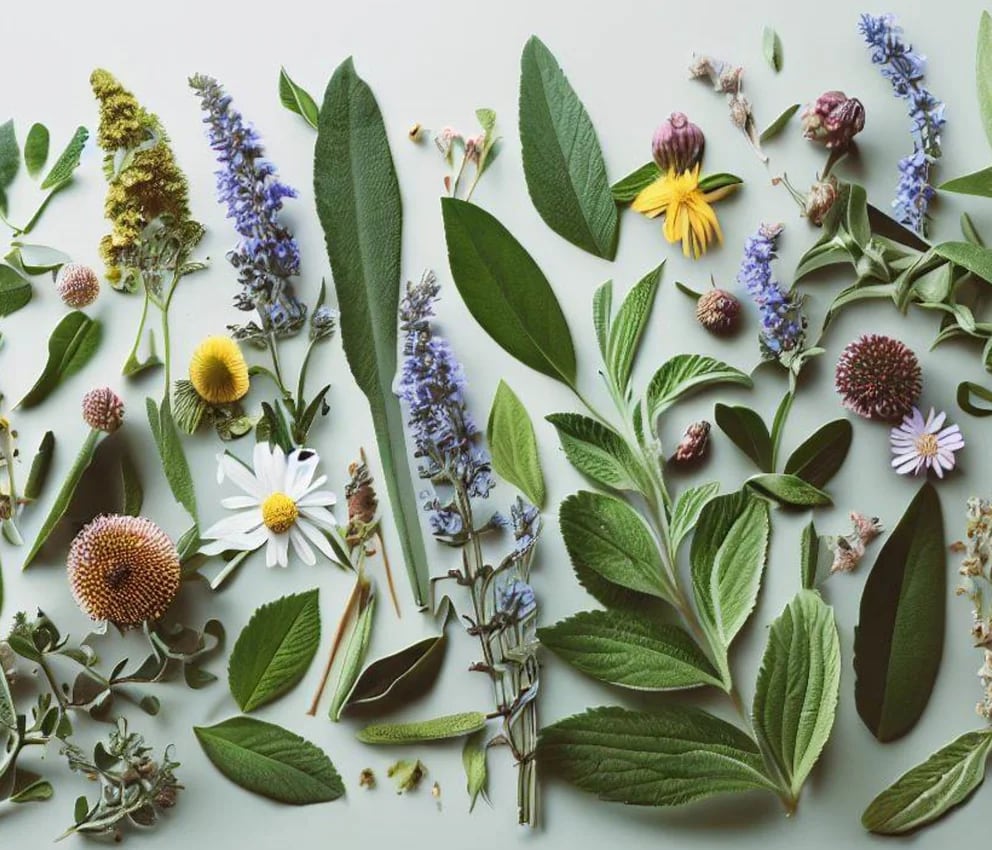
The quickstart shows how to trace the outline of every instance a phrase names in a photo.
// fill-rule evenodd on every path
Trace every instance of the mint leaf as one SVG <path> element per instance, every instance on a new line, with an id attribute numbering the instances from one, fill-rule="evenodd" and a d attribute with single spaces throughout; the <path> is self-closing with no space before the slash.
<path id="1" fill-rule="evenodd" d="M 644 486 L 639 462 L 629 445 L 620 434 L 590 417 L 577 413 L 558 413 L 549 415 L 545 418 L 556 428 L 562 447 L 569 462 L 579 471 L 597 483 L 616 490 L 643 492 Z"/>

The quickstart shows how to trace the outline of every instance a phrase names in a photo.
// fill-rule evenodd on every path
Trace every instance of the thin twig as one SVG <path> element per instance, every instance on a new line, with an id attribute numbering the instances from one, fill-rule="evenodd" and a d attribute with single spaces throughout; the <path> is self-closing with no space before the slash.
<path id="1" fill-rule="evenodd" d="M 379 543 L 379 549 L 382 556 L 387 584 L 390 596 L 397 618 L 402 617 L 389 559 L 386 548 L 385 539 L 380 527 L 377 526 L 375 533 Z"/>
<path id="2" fill-rule="evenodd" d="M 332 645 L 330 655 L 328 659 L 318 687 L 307 713 L 310 716 L 315 716 L 321 699 L 329 679 L 337 653 L 343 640 L 346 625 L 351 616 L 352 609 L 355 608 L 360 596 L 360 589 L 363 583 L 360 571 L 356 576 L 356 580 L 337 628 Z"/>

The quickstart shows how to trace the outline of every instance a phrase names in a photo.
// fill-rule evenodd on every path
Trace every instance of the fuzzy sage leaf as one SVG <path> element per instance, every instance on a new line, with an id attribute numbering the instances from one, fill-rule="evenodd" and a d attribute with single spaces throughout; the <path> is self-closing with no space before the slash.
<path id="1" fill-rule="evenodd" d="M 371 724 L 359 731 L 356 736 L 360 742 L 368 744 L 386 744 L 390 745 L 418 743 L 462 737 L 480 731 L 486 724 L 486 715 L 482 712 L 464 712 L 416 722 Z"/>
<path id="2" fill-rule="evenodd" d="M 691 392 L 706 386 L 720 383 L 741 385 L 747 387 L 752 386 L 751 378 L 739 370 L 709 356 L 682 354 L 672 358 L 660 367 L 650 381 L 646 393 L 646 405 L 649 416 L 653 419 L 659 416 L 673 404 Z"/>
<path id="3" fill-rule="evenodd" d="M 576 469 L 597 483 L 616 490 L 643 492 L 645 487 L 640 465 L 633 451 L 622 436 L 607 426 L 590 417 L 577 413 L 556 413 L 545 417 L 556 429 L 563 449 L 568 460 Z"/>
<path id="4" fill-rule="evenodd" d="M 542 509 L 546 497 L 545 486 L 534 428 L 526 408 L 506 382 L 501 380 L 497 388 L 490 412 L 487 429 L 487 441 L 496 473 L 519 489 L 534 506 Z"/>

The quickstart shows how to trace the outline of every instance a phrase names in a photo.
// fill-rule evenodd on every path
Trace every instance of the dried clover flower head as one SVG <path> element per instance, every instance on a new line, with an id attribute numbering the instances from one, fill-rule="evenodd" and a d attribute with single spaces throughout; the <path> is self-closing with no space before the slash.
<path id="1" fill-rule="evenodd" d="M 830 176 L 825 180 L 817 181 L 812 186 L 807 196 L 803 211 L 806 217 L 817 226 L 821 225 L 825 217 L 835 203 L 838 193 L 838 185 L 835 177 Z"/>
<path id="2" fill-rule="evenodd" d="M 55 283 L 59 295 L 64 304 L 75 309 L 86 307 L 95 301 L 99 293 L 99 281 L 95 272 L 89 267 L 83 264 L 70 262 L 63 265 L 58 272 Z"/>
<path id="3" fill-rule="evenodd" d="M 852 511 L 849 516 L 852 524 L 852 531 L 846 535 L 830 536 L 826 538 L 827 548 L 833 553 L 834 558 L 830 568 L 830 573 L 841 572 L 852 572 L 858 565 L 866 552 L 866 546 L 878 536 L 883 529 L 882 525 L 878 517 L 869 517 L 860 513 Z"/>
<path id="4" fill-rule="evenodd" d="M 739 300 L 732 294 L 722 289 L 713 288 L 706 292 L 698 299 L 696 309 L 696 317 L 699 322 L 706 330 L 719 335 L 726 334 L 734 330 L 737 326 L 741 308 Z"/>
<path id="5" fill-rule="evenodd" d="M 672 458 L 672 462 L 687 464 L 701 460 L 705 455 L 708 449 L 711 424 L 702 420 L 688 425 Z"/>
<path id="6" fill-rule="evenodd" d="M 82 413 L 84 421 L 92 428 L 108 433 L 112 433 L 122 426 L 124 415 L 124 405 L 120 398 L 108 387 L 104 387 L 91 390 L 84 395 L 82 403 Z"/>
<path id="7" fill-rule="evenodd" d="M 67 562 L 68 576 L 73 595 L 80 609 L 94 620 L 111 622 L 122 628 L 139 626 L 144 622 L 157 620 L 164 615 L 178 593 L 181 577 L 179 554 L 170 538 L 154 523 L 146 518 L 117 515 L 101 515 L 85 526 L 72 542 Z"/>
<path id="8" fill-rule="evenodd" d="M 653 137 L 652 150 L 654 161 L 663 172 L 673 170 L 677 173 L 689 171 L 700 162 L 704 150 L 705 138 L 700 128 L 691 122 L 684 113 L 674 111 L 657 129 Z"/>
<path id="9" fill-rule="evenodd" d="M 865 127 L 865 112 L 863 104 L 857 98 L 848 98 L 842 91 L 828 91 L 820 96 L 814 103 L 807 106 L 801 116 L 804 138 L 820 143 L 829 149 L 843 150 L 850 145 L 855 135 Z"/>
<path id="10" fill-rule="evenodd" d="M 345 531 L 346 542 L 353 547 L 359 546 L 366 541 L 374 530 L 378 501 L 373 481 L 366 462 L 363 451 L 361 460 L 349 466 L 350 481 L 345 488 L 348 512 L 348 524 Z"/>
<path id="11" fill-rule="evenodd" d="M 863 417 L 897 423 L 912 410 L 922 391 L 922 372 L 915 354 L 902 342 L 883 335 L 867 334 L 847 345 L 838 361 L 835 374 L 835 385 L 845 407 Z"/>

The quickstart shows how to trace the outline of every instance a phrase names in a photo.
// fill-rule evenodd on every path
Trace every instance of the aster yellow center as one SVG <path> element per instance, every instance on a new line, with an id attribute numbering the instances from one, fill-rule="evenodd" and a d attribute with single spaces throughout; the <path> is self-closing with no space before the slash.
<path id="1" fill-rule="evenodd" d="M 210 404 L 230 404 L 242 398 L 249 390 L 249 380 L 247 363 L 237 344 L 228 337 L 210 337 L 198 346 L 191 359 L 189 373 L 191 383 L 199 396 Z"/>
<path id="2" fill-rule="evenodd" d="M 277 534 L 285 533 L 292 527 L 299 515 L 299 511 L 295 502 L 287 494 L 280 492 L 276 492 L 267 497 L 262 503 L 261 508 L 263 522 L 268 529 Z"/>
<path id="3" fill-rule="evenodd" d="M 938 451 L 938 440 L 936 435 L 928 433 L 917 437 L 915 443 L 915 447 L 919 455 L 926 458 L 932 458 L 936 456 Z"/>

